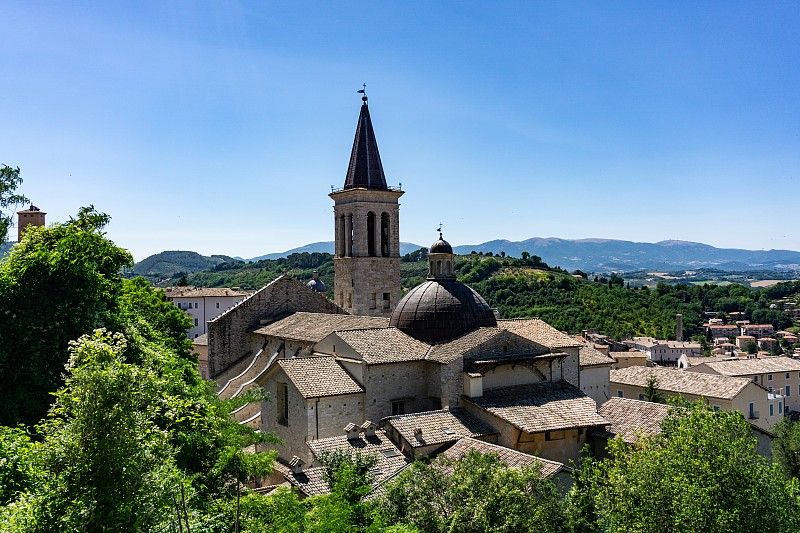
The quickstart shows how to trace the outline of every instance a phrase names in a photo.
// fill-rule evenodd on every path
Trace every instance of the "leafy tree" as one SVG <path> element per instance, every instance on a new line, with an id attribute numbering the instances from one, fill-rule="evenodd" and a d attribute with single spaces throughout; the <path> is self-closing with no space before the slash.
<path id="1" fill-rule="evenodd" d="M 37 452 L 37 446 L 23 428 L 11 428 L 0 426 L 0 467 L 0 507 L 7 505 L 18 498 L 20 494 L 32 488 L 35 484 L 37 476 L 36 458 Z"/>
<path id="2" fill-rule="evenodd" d="M 509 468 L 494 454 L 483 455 L 473 450 L 457 462 L 441 455 L 430 464 L 416 462 L 401 474 L 398 481 L 388 487 L 386 495 L 379 504 L 382 513 L 388 523 L 406 523 L 426 532 L 478 533 L 485 532 L 551 532 L 566 531 L 565 516 L 559 504 L 557 491 L 552 482 L 540 478 L 538 469 L 530 467 L 515 469 Z"/>
<path id="3" fill-rule="evenodd" d="M 758 351 L 758 346 L 756 342 L 754 341 L 748 341 L 746 345 L 746 351 L 750 354 L 756 354 Z"/>
<path id="4" fill-rule="evenodd" d="M 786 417 L 770 429 L 777 436 L 772 442 L 773 455 L 775 462 L 778 466 L 786 479 L 796 478 L 800 478 L 800 422 L 792 421 L 790 417 Z"/>
<path id="5" fill-rule="evenodd" d="M 182 287 L 188 286 L 188 281 L 185 274 L 183 276 L 182 274 L 176 285 Z"/>
<path id="6" fill-rule="evenodd" d="M 646 383 L 644 394 L 646 400 L 650 402 L 659 403 L 666 403 L 664 396 L 659 392 L 658 387 L 659 384 L 657 376 L 653 374 L 647 378 Z"/>
<path id="7" fill-rule="evenodd" d="M 709 406 L 698 402 L 674 409 L 662 425 L 662 433 L 649 437 L 643 436 L 632 446 L 617 438 L 608 445 L 613 458 L 595 462 L 590 471 L 591 481 L 575 489 L 585 492 L 580 496 L 593 498 L 599 517 L 597 525 L 608 531 L 647 532 L 749 532 L 763 529 L 766 524 L 776 531 L 795 531 L 800 525 L 800 502 L 797 481 L 782 482 L 778 469 L 756 453 L 752 429 L 739 411 L 715 411 Z"/>
<path id="8" fill-rule="evenodd" d="M 7 240 L 8 229 L 13 223 L 12 215 L 4 213 L 4 209 L 13 206 L 29 201 L 22 195 L 14 193 L 16 189 L 22 182 L 19 168 L 13 168 L 3 164 L 0 169 L 0 245 L 5 244 Z"/>

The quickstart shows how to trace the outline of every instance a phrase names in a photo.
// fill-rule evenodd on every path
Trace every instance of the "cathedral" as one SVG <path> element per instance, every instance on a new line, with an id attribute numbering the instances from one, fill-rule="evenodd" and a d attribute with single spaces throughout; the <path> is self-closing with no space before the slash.
<path id="1" fill-rule="evenodd" d="M 344 187 L 329 193 L 334 203 L 335 279 L 331 301 L 313 280 L 307 285 L 283 275 L 213 320 L 208 326 L 209 370 L 222 398 L 231 398 L 256 385 L 269 392 L 269 400 L 244 406 L 235 415 L 242 423 L 273 433 L 283 442 L 276 447 L 287 479 L 307 494 L 313 494 L 320 482 L 319 454 L 330 449 L 354 449 L 379 455 L 378 477 L 387 478 L 417 457 L 442 453 L 459 443 L 512 452 L 556 466 L 578 458 L 590 432 L 607 424 L 598 413 L 595 401 L 581 391 L 580 351 L 584 344 L 537 319 L 502 320 L 478 293 L 456 279 L 454 251 L 441 233 L 429 249 L 427 280 L 401 297 L 399 241 L 399 199 L 405 192 L 387 185 L 369 112 L 368 102 L 363 99 Z"/>

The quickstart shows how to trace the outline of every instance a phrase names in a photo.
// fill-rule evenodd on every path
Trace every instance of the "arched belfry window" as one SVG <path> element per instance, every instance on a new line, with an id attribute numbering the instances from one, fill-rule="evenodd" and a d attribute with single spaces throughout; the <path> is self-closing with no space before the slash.
<path id="1" fill-rule="evenodd" d="M 353 255 L 353 214 L 351 213 L 345 217 L 345 256 L 352 257 Z"/>
<path id="2" fill-rule="evenodd" d="M 381 220 L 380 243 L 381 248 L 380 255 L 383 257 L 389 257 L 390 255 L 389 243 L 390 233 L 390 218 L 389 213 L 383 212 L 381 216 Z"/>
<path id="3" fill-rule="evenodd" d="M 343 214 L 339 216 L 338 224 L 337 247 L 337 254 L 341 257 L 346 255 L 346 240 L 345 221 L 345 217 Z"/>
<path id="4" fill-rule="evenodd" d="M 451 265 L 449 260 L 447 260 L 446 263 L 446 269 L 445 273 L 448 275 L 452 274 L 451 273 Z"/>
<path id="5" fill-rule="evenodd" d="M 442 274 L 442 261 L 440 260 L 438 261 L 437 262 L 437 274 Z"/>
<path id="6" fill-rule="evenodd" d="M 375 232 L 376 226 L 376 216 L 374 212 L 369 212 L 367 215 L 367 242 L 368 256 L 373 257 L 377 256 L 376 243 L 376 236 Z"/>
<path id="7" fill-rule="evenodd" d="M 433 262 L 430 262 L 429 265 L 429 274 L 432 275 L 434 274 L 434 266 Z"/>

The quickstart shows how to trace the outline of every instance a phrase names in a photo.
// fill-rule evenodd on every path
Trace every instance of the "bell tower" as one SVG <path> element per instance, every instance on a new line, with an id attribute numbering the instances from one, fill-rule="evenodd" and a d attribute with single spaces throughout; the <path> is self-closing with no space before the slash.
<path id="1" fill-rule="evenodd" d="M 399 198 L 405 193 L 399 188 L 387 186 L 370 117 L 367 100 L 364 95 L 344 187 L 333 191 L 330 196 L 334 201 L 335 231 L 335 255 L 334 302 L 354 315 L 389 317 L 400 298 L 399 209 Z"/>

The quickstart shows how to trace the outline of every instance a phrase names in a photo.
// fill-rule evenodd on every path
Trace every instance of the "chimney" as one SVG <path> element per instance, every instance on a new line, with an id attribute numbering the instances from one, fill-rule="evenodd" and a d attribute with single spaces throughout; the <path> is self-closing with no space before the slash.
<path id="1" fill-rule="evenodd" d="M 312 274 L 312 278 L 313 280 L 317 280 L 319 279 L 319 275 L 317 270 L 314 270 Z"/>
<path id="2" fill-rule="evenodd" d="M 293 456 L 289 463 L 292 468 L 293 473 L 298 474 L 302 473 L 303 469 L 304 461 L 297 456 Z"/>
<path id="3" fill-rule="evenodd" d="M 416 438 L 419 439 L 422 437 L 422 428 L 418 427 L 416 427 L 415 429 L 414 427 L 413 433 Z"/>
<path id="4" fill-rule="evenodd" d="M 353 423 L 349 423 L 344 429 L 347 435 L 347 439 L 350 440 L 358 439 L 361 431 L 361 427 Z"/>
<path id="5" fill-rule="evenodd" d="M 360 427 L 363 432 L 365 437 L 374 437 L 376 434 L 377 425 L 368 420 L 367 419 Z"/>
<path id="6" fill-rule="evenodd" d="M 679 341 L 683 341 L 683 325 L 682 314 L 677 314 L 676 317 L 676 340 Z"/>

